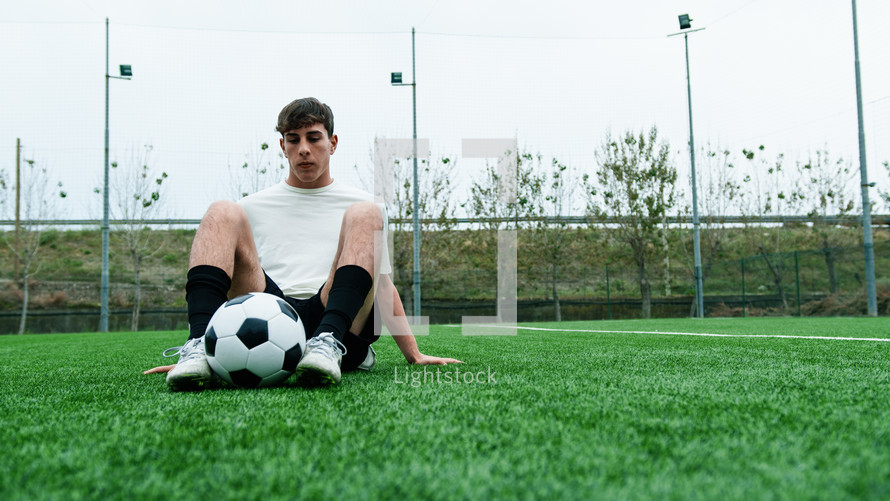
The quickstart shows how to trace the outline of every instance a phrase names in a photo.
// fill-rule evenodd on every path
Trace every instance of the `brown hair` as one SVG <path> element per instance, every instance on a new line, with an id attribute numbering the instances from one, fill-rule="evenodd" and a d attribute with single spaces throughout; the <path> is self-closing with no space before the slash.
<path id="1" fill-rule="evenodd" d="M 279 115 L 276 130 L 283 135 L 288 131 L 321 123 L 327 131 L 329 137 L 333 136 L 334 127 L 333 118 L 333 112 L 329 106 L 321 102 L 315 98 L 309 97 L 294 100 L 283 108 Z"/>

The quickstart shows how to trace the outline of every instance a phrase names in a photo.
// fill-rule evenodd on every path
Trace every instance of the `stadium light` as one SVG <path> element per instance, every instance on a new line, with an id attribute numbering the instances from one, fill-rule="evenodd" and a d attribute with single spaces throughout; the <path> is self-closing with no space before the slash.
<path id="1" fill-rule="evenodd" d="M 412 26 L 412 83 L 402 83 L 402 72 L 391 72 L 391 86 L 412 86 L 413 116 L 413 235 L 413 317 L 418 318 L 422 315 L 420 306 L 421 298 L 420 263 L 420 238 L 419 205 L 418 164 L 416 93 L 415 37 L 415 30 Z"/>
<path id="2" fill-rule="evenodd" d="M 862 99 L 858 38 L 856 0 L 852 0 L 853 29 L 854 41 L 854 60 L 858 123 L 858 137 L 860 160 L 860 175 L 862 210 L 863 243 L 865 258 L 865 267 L 867 298 L 867 315 L 872 316 L 878 316 L 877 305 L 875 275 L 874 250 L 872 231 L 871 208 L 868 189 L 875 184 L 868 181 Z"/>
<path id="3" fill-rule="evenodd" d="M 698 212 L 697 187 L 692 113 L 690 71 L 688 47 L 688 34 L 695 31 L 700 31 L 704 29 L 691 30 L 691 20 L 688 14 L 683 14 L 678 16 L 680 26 L 681 32 L 668 35 L 668 37 L 682 34 L 684 37 L 686 60 L 689 137 L 689 148 L 691 171 L 693 218 L 694 270 L 696 285 L 695 289 L 696 301 L 696 317 L 703 318 L 703 284 L 700 243 L 700 222 Z"/>
<path id="4" fill-rule="evenodd" d="M 109 83 L 110 79 L 130 80 L 132 76 L 132 65 L 119 65 L 120 76 L 113 76 L 109 74 L 109 21 L 106 17 L 106 54 L 105 77 L 105 131 L 103 209 L 102 232 L 102 262 L 100 296 L 100 332 L 108 332 L 109 326 L 109 205 Z"/>

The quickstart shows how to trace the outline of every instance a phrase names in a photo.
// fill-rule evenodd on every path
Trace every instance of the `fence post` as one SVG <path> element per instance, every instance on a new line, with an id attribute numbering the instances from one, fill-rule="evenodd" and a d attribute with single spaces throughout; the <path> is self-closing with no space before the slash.
<path id="1" fill-rule="evenodd" d="M 799 262 L 798 255 L 798 251 L 794 251 L 794 256 L 796 279 L 796 285 L 797 307 L 797 313 L 800 318 L 801 315 L 801 302 L 800 285 Z"/>
<path id="2" fill-rule="evenodd" d="M 610 297 L 610 286 L 609 271 L 609 267 L 610 266 L 606 265 L 606 275 L 607 309 L 607 316 L 610 321 L 612 318 L 611 306 Z"/>
<path id="3" fill-rule="evenodd" d="M 745 270 L 745 259 L 741 257 L 742 293 L 742 316 L 746 318 L 746 293 Z"/>

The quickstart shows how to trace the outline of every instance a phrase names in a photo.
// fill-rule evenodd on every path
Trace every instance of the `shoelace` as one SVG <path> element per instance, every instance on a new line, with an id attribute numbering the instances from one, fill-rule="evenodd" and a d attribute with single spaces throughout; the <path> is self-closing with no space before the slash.
<path id="1" fill-rule="evenodd" d="M 317 336 L 309 340 L 306 345 L 307 351 L 310 347 L 314 349 L 321 349 L 326 352 L 325 354 L 329 356 L 333 356 L 333 351 L 334 347 L 338 348 L 342 355 L 346 355 L 347 351 L 345 345 L 334 337 L 333 334 L 325 333 Z"/>
<path id="2" fill-rule="evenodd" d="M 162 354 L 164 358 L 169 358 L 178 355 L 183 347 L 184 346 L 179 346 L 177 347 L 172 347 L 164 350 Z"/>
<path id="3" fill-rule="evenodd" d="M 162 355 L 166 358 L 172 357 L 180 355 L 180 361 L 184 361 L 199 355 L 199 351 L 195 349 L 203 344 L 203 338 L 189 339 L 184 345 L 177 347 L 172 347 L 165 350 Z"/>

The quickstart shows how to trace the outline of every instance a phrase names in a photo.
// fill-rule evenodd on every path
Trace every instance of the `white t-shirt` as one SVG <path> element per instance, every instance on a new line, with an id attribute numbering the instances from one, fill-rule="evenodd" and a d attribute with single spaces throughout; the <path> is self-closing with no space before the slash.
<path id="1" fill-rule="evenodd" d="M 328 278 L 337 250 L 343 214 L 354 203 L 374 200 L 371 194 L 337 182 L 318 189 L 304 189 L 293 187 L 283 182 L 242 199 L 238 202 L 245 210 L 249 218 L 261 266 L 286 296 L 302 299 L 308 298 L 315 294 Z M 381 273 L 390 273 L 385 243 L 382 250 Z M 387 226 L 385 210 L 381 209 L 384 216 L 384 230 Z"/>

